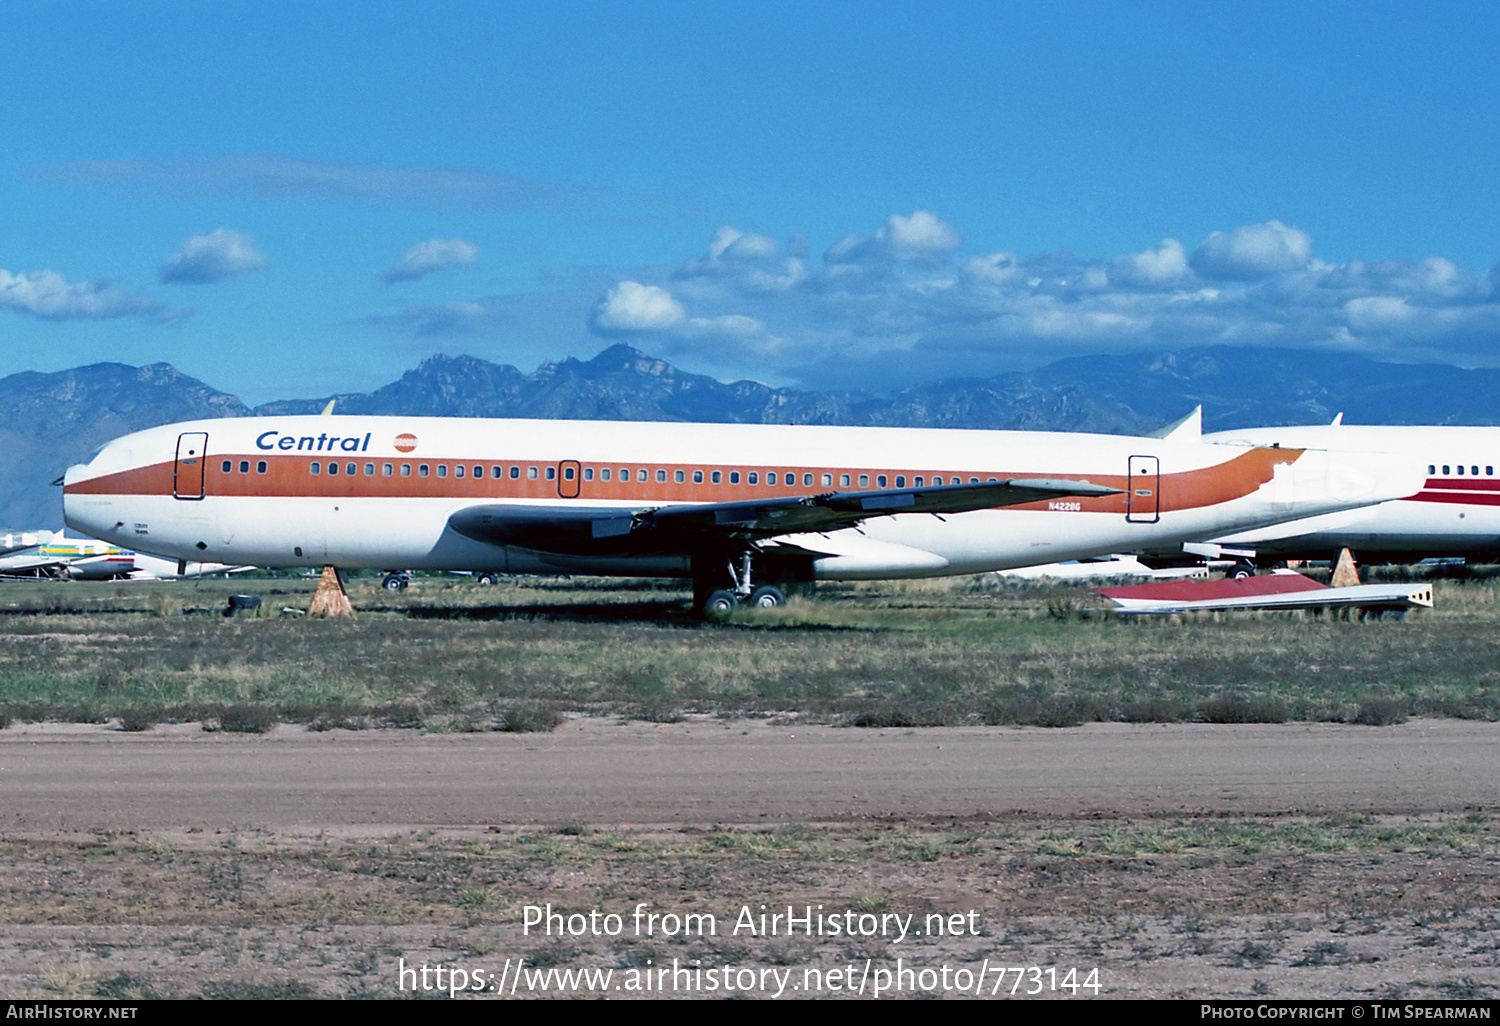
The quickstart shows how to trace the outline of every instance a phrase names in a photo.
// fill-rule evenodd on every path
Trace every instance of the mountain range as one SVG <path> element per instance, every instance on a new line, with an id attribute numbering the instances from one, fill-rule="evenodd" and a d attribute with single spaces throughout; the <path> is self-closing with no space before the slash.
<path id="1" fill-rule="evenodd" d="M 1341 411 L 1348 423 L 1500 425 L 1500 370 L 1380 363 L 1349 354 L 1213 347 L 1166 353 L 1070 358 L 1032 371 L 917 385 L 889 394 L 797 390 L 744 381 L 728 383 L 686 372 L 623 344 L 585 360 L 549 361 L 532 373 L 468 356 L 433 356 L 394 382 L 372 392 L 279 401 L 252 407 L 166 365 L 99 364 L 53 373 L 24 372 L 0 380 L 0 527 L 55 528 L 61 520 L 59 491 L 48 484 L 107 440 L 146 427 L 190 419 L 319 413 L 331 399 L 342 414 L 907 426 L 1146 433 L 1202 404 L 1206 430 L 1325 422 Z"/>

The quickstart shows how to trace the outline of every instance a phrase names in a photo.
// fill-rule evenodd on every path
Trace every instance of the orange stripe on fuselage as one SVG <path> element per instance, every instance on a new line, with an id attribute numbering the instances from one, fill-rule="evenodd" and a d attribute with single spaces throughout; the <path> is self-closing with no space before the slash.
<path id="1" fill-rule="evenodd" d="M 465 477 L 453 477 L 457 462 L 395 458 L 339 460 L 340 474 L 327 474 L 329 461 L 306 456 L 257 453 L 252 456 L 209 455 L 203 487 L 208 497 L 398 498 L 405 497 L 493 500 L 561 500 L 559 486 L 578 489 L 577 502 L 619 501 L 645 505 L 722 502 L 771 497 L 896 488 L 899 476 L 912 488 L 918 476 L 930 487 L 938 476 L 947 484 L 1020 478 L 1081 479 L 1122 490 L 1121 494 L 1076 500 L 1083 511 L 1125 514 L 1127 496 L 1122 491 L 1141 484 L 1126 475 L 1058 475 L 1044 471 L 942 471 L 878 468 L 691 466 L 615 462 L 579 464 L 579 480 L 561 481 L 561 464 L 524 461 L 486 462 L 464 461 Z M 1158 508 L 1163 512 L 1212 506 L 1250 494 L 1272 478 L 1275 465 L 1294 463 L 1302 449 L 1251 449 L 1221 464 L 1159 476 Z M 168 461 L 66 485 L 67 495 L 173 495 L 173 463 Z M 1047 510 L 1047 501 L 1010 508 Z M 601 471 L 608 467 L 614 480 L 601 481 Z M 509 477 L 511 466 L 520 466 L 520 478 Z M 625 468 L 631 473 L 629 482 L 617 479 Z M 502 478 L 492 477 L 493 466 L 502 466 Z M 777 474 L 778 484 L 766 484 L 769 473 Z M 558 476 L 550 481 L 544 476 L 550 466 Z M 738 485 L 729 482 L 731 472 L 741 475 Z M 695 471 L 703 472 L 703 483 L 692 481 Z M 323 473 L 310 473 L 313 462 L 319 463 Z M 593 471 L 593 480 L 582 480 L 582 471 Z M 242 460 L 249 462 L 249 473 L 239 471 Z M 802 484 L 805 474 L 813 474 L 813 484 Z M 473 476 L 475 466 L 483 468 L 484 477 Z M 680 483 L 673 478 L 680 469 L 686 479 Z M 641 470 L 647 471 L 648 481 L 637 480 Z M 712 473 L 720 472 L 721 482 L 712 483 Z M 667 481 L 657 481 L 658 471 L 665 471 Z M 748 482 L 751 473 L 758 475 L 758 484 Z M 221 470 L 226 459 L 232 470 Z M 437 476 L 440 465 L 448 476 Z M 264 461 L 265 473 L 255 470 Z M 345 472 L 352 463 L 357 473 Z M 824 474 L 834 483 L 823 484 Z"/>

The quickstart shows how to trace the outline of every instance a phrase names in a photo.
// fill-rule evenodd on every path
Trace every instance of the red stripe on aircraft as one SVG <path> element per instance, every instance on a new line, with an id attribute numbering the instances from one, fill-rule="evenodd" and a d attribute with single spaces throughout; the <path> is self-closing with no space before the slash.
<path id="1" fill-rule="evenodd" d="M 1469 492 L 1452 492 L 1425 490 L 1405 501 L 1410 501 L 1493 506 L 1500 505 L 1500 492 L 1479 493 Z"/>
<path id="2" fill-rule="evenodd" d="M 1299 574 L 1271 574 L 1234 580 L 1157 582 L 1139 585 L 1102 588 L 1096 590 L 1107 598 L 1114 598 L 1188 602 L 1193 601 L 1231 599 L 1327 590 L 1327 586 Z"/>

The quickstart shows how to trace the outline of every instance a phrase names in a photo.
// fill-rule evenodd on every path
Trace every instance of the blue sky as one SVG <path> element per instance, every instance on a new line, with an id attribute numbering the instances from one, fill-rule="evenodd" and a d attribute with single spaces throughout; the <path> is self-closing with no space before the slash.
<path id="1" fill-rule="evenodd" d="M 1032 367 L 1063 356 L 1221 343 L 1338 349 L 1390 360 L 1500 366 L 1500 75 L 1500 12 L 1489 5 L 1088 3 L 681 3 L 195 4 L 7 0 L 0 125 L 0 375 L 99 362 L 168 363 L 251 402 L 376 388 L 435 352 L 467 353 L 523 368 L 624 341 L 693 371 L 794 385 L 892 387 L 914 380 Z"/>

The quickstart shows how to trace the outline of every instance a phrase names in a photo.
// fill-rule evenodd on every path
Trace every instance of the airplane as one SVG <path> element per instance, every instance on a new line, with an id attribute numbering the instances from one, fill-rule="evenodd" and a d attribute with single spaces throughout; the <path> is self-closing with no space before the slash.
<path id="1" fill-rule="evenodd" d="M 1342 424 L 1342 413 L 1329 425 L 1244 429 L 1206 434 L 1203 440 L 1232 447 L 1271 446 L 1385 452 L 1402 473 L 1408 464 L 1417 463 L 1426 471 L 1421 486 L 1405 496 L 1381 504 L 1331 513 L 1209 539 L 1209 546 L 1190 546 L 1199 554 L 1236 556 L 1238 576 L 1289 559 L 1331 559 L 1346 547 L 1362 562 L 1410 563 L 1428 558 L 1461 557 L 1471 562 L 1500 562 L 1500 427 L 1418 426 L 1359 426 Z"/>
<path id="2" fill-rule="evenodd" d="M 991 571 L 1216 536 L 1409 495 L 1422 484 L 1417 466 L 1404 473 L 1385 455 L 1206 445 L 1188 417 L 1158 438 L 1060 433 L 769 425 L 325 416 L 200 420 L 150 429 L 112 441 L 64 475 L 65 520 L 78 531 L 175 558 L 270 566 L 468 570 L 477 566 L 513 573 L 691 577 L 696 609 L 713 617 L 740 605 L 779 606 L 784 582 L 930 577 Z"/>
<path id="3" fill-rule="evenodd" d="M 37 579 L 106 581 L 127 577 L 137 568 L 135 554 L 93 538 L 78 539 L 65 537 L 60 533 L 42 532 L 0 536 L 0 577 L 15 577 Z"/>
<path id="4" fill-rule="evenodd" d="M 250 565 L 193 561 L 165 558 L 139 552 L 134 554 L 135 569 L 130 575 L 130 580 L 143 581 L 161 580 L 166 581 L 196 579 L 201 577 L 232 574 L 257 569 Z"/>

